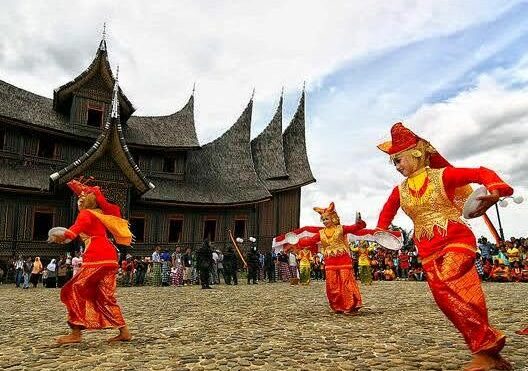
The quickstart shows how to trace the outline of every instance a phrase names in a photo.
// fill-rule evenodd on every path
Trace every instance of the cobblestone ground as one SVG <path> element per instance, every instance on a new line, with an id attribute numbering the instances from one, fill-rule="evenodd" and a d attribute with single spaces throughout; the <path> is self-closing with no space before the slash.
<path id="1" fill-rule="evenodd" d="M 59 299 L 59 289 L 16 289 L 12 286 L 0 286 L 0 370 L 107 370 L 211 370 L 457 370 L 470 360 L 470 355 L 462 339 L 436 307 L 425 283 L 411 282 L 379 282 L 361 287 L 365 306 L 357 317 L 332 314 L 326 302 L 324 283 L 315 281 L 310 287 L 291 286 L 285 283 L 229 286 L 221 285 L 212 290 L 200 290 L 197 286 L 180 288 L 162 287 L 118 288 L 118 299 L 134 337 L 131 342 L 109 345 L 105 340 L 116 332 L 111 330 L 87 332 L 81 344 L 58 346 L 54 337 L 67 333 L 65 318 L 66 311 Z M 518 370 L 528 370 L 528 338 L 515 335 L 514 331 L 528 324 L 527 294 L 528 284 L 485 284 L 491 322 L 507 334 L 508 341 L 503 353 Z"/>

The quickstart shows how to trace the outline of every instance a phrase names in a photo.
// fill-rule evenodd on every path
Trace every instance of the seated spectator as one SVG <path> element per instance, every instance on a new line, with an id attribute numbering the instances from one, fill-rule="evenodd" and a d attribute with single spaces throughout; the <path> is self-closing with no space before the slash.
<path id="1" fill-rule="evenodd" d="M 513 263 L 513 267 L 511 270 L 511 274 L 512 280 L 516 282 L 520 282 L 522 278 L 522 270 L 518 261 L 516 261 Z"/>
<path id="2" fill-rule="evenodd" d="M 495 282 L 510 282 L 511 280 L 511 274 L 510 269 L 503 263 L 505 262 L 500 259 L 499 259 L 495 261 L 495 264 L 491 274 L 491 280 Z"/>
<path id="3" fill-rule="evenodd" d="M 420 264 L 413 269 L 413 275 L 415 280 L 418 281 L 424 281 L 425 278 L 422 266 Z"/>
<path id="4" fill-rule="evenodd" d="M 386 268 L 383 273 L 385 281 L 392 281 L 394 280 L 396 276 L 393 270 L 388 266 L 386 266 Z"/>
<path id="5" fill-rule="evenodd" d="M 493 269 L 493 264 L 491 263 L 491 259 L 485 259 L 485 261 L 483 267 L 484 274 L 483 278 L 485 281 L 489 281 L 491 278 L 491 273 Z"/>

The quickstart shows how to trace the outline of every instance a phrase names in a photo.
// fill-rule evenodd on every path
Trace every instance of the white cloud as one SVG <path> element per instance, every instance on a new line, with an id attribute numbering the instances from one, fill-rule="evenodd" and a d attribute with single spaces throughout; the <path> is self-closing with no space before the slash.
<path id="1" fill-rule="evenodd" d="M 70 1 L 20 1 L 4 4 L 0 21 L 5 32 L 0 37 L 3 58 L 0 62 L 0 77 L 30 90 L 49 96 L 54 88 L 75 76 L 88 64 L 93 56 L 104 20 L 108 22 L 109 48 L 112 65 L 120 64 L 122 86 L 138 109 L 138 114 L 166 114 L 181 107 L 190 93 L 192 85 L 197 80 L 196 119 L 201 142 L 213 139 L 233 123 L 249 99 L 253 86 L 258 90 L 256 110 L 260 109 L 259 101 L 276 100 L 282 85 L 288 90 L 299 90 L 304 80 L 316 87 L 321 78 L 352 59 L 434 36 L 448 34 L 496 16 L 516 2 L 510 1 L 451 1 L 447 2 L 425 1 L 364 2 L 336 1 L 331 3 L 316 1 L 248 1 L 226 2 L 186 1 L 157 1 L 148 5 L 142 1 L 128 1 L 126 5 L 101 1 L 77 1 L 73 7 Z"/>
<path id="2" fill-rule="evenodd" d="M 442 102 L 423 105 L 405 119 L 406 125 L 419 135 L 429 140 L 453 165 L 461 167 L 473 167 L 484 166 L 495 170 L 506 181 L 514 187 L 515 193 L 528 198 L 528 107 L 528 87 L 511 88 L 508 86 L 527 82 L 518 76 L 527 76 L 523 62 L 510 69 L 497 71 L 480 76 L 476 86 Z M 309 212 L 309 205 L 324 203 L 335 199 L 336 206 L 344 216 L 343 222 L 352 222 L 355 210 L 362 210 L 371 227 L 375 225 L 378 214 L 393 186 L 401 181 L 391 165 L 374 157 L 358 157 L 347 161 L 338 162 L 343 168 L 342 173 L 335 167 L 327 167 L 334 176 L 323 174 L 316 174 L 320 180 L 318 184 L 307 188 L 303 194 L 303 222 L 307 224 L 317 223 L 317 217 Z M 526 223 L 528 212 L 528 202 L 518 205 L 510 202 L 510 207 L 500 210 L 502 222 L 506 236 L 525 236 L 528 231 Z M 470 221 L 476 234 L 490 236 L 484 223 L 480 219 Z M 401 211 L 394 222 L 409 229 L 413 227 L 408 218 Z M 491 209 L 488 213 L 498 229 L 495 210 Z M 349 184 L 351 192 L 343 191 L 342 184 Z M 509 81 L 506 86 L 498 81 Z M 355 175 L 347 169 L 356 169 Z M 371 147 L 378 143 L 366 143 Z M 387 140 L 389 135 L 387 126 Z M 364 150 L 370 154 L 370 150 Z"/>

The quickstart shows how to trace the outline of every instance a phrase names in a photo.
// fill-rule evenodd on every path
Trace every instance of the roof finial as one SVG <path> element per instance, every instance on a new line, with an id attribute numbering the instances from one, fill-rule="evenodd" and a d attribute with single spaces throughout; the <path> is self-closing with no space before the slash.
<path id="1" fill-rule="evenodd" d="M 192 96 L 196 95 L 195 94 L 196 86 L 196 82 L 193 83 Z"/>
<path id="2" fill-rule="evenodd" d="M 251 96 L 251 100 L 253 100 L 255 95 L 255 88 L 253 88 L 252 95 Z"/>
<path id="3" fill-rule="evenodd" d="M 102 39 L 100 43 L 99 49 L 102 51 L 106 51 L 106 21 L 103 25 L 103 28 Z"/>
<path id="4" fill-rule="evenodd" d="M 283 98 L 284 94 L 284 86 L 282 86 L 281 91 L 281 100 Z"/>
<path id="5" fill-rule="evenodd" d="M 119 107 L 118 94 L 119 88 L 118 84 L 119 72 L 119 65 L 118 65 L 116 70 L 115 85 L 114 83 L 113 96 L 112 103 L 111 118 L 118 118 L 119 116 Z"/>
<path id="6" fill-rule="evenodd" d="M 303 92 L 305 92 L 306 88 L 306 80 L 304 80 L 303 83 Z"/>

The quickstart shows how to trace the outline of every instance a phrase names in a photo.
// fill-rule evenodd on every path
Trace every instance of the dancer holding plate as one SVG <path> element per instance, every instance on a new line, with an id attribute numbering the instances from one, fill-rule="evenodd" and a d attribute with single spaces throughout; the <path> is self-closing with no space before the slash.
<path id="1" fill-rule="evenodd" d="M 94 329 L 115 328 L 119 329 L 119 334 L 108 341 L 127 341 L 131 339 L 131 335 L 124 320 L 119 306 L 115 298 L 116 284 L 116 275 L 118 267 L 116 248 L 107 236 L 107 231 L 111 233 L 118 244 L 130 245 L 132 241 L 132 236 L 126 220 L 122 219 L 119 206 L 108 202 L 98 187 L 89 186 L 76 180 L 67 183 L 69 187 L 78 197 L 78 206 L 79 212 L 74 224 L 67 229 L 58 227 L 51 230 L 48 242 L 66 243 L 78 237 L 82 239 L 84 243 L 83 263 L 78 272 L 61 290 L 61 301 L 66 305 L 68 312 L 68 324 L 71 329 L 71 333 L 56 339 L 59 344 L 77 343 L 81 341 L 81 331 L 85 329 Z"/>
<path id="2" fill-rule="evenodd" d="M 416 135 L 401 123 L 395 123 L 391 130 L 392 141 L 381 144 L 377 147 L 389 155 L 396 168 L 406 179 L 394 188 L 380 214 L 377 228 L 386 231 L 400 207 L 414 222 L 414 238 L 433 297 L 441 310 L 462 334 L 473 355 L 473 359 L 466 369 L 470 370 L 511 369 L 509 362 L 502 358 L 500 353 L 505 343 L 505 336 L 499 331 L 489 325 L 486 303 L 480 280 L 475 267 L 476 241 L 472 231 L 461 218 L 463 205 L 471 193 L 470 182 L 484 185 L 490 193 L 478 196 L 465 213 L 470 218 L 481 216 L 503 196 L 510 196 L 514 190 L 499 178 L 496 173 L 483 167 L 477 168 L 454 168 L 426 141 Z"/>

